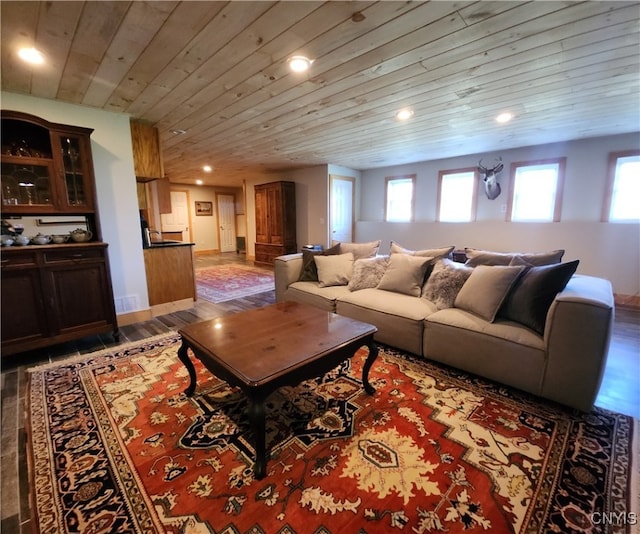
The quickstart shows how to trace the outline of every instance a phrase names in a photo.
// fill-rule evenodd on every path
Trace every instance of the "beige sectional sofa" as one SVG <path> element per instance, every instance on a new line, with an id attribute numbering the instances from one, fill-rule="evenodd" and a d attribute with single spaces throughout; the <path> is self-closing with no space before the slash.
<path id="1" fill-rule="evenodd" d="M 573 274 L 578 264 L 552 269 L 545 267 L 548 254 L 538 263 L 539 255 L 506 254 L 494 253 L 487 267 L 485 251 L 468 250 L 469 261 L 464 265 L 436 255 L 444 250 L 410 251 L 392 243 L 391 256 L 358 257 L 358 249 L 352 249 L 351 272 L 348 267 L 349 252 L 339 249 L 334 260 L 312 260 L 322 266 L 327 277 L 325 263 L 334 262 L 329 281 L 302 275 L 308 267 L 309 256 L 298 253 L 278 257 L 275 261 L 276 300 L 304 302 L 335 313 L 373 324 L 378 328 L 377 341 L 508 385 L 583 411 L 591 410 L 599 389 L 607 357 L 614 312 L 613 294 L 610 282 L 600 278 Z M 532 280 L 527 292 L 525 273 L 547 273 L 563 269 L 568 281 L 561 291 L 550 295 L 537 320 L 531 318 L 529 310 L 518 310 L 519 301 L 531 300 L 537 304 L 549 284 L 546 279 Z M 424 260 L 426 280 L 418 291 L 402 287 L 405 279 L 396 272 L 395 280 L 386 280 L 394 265 L 406 269 L 409 263 L 416 268 L 421 252 Z M 432 281 L 445 279 L 451 273 L 464 275 L 446 304 L 440 301 L 438 285 L 427 286 Z M 371 286 L 383 275 L 375 287 L 354 287 L 355 276 L 362 264 L 369 268 L 378 263 L 377 278 L 364 284 Z M 500 284 L 509 289 L 497 308 L 489 311 L 482 309 Z M 560 263 L 560 258 L 554 257 L 551 264 Z M 561 258 L 563 251 L 553 251 Z"/>

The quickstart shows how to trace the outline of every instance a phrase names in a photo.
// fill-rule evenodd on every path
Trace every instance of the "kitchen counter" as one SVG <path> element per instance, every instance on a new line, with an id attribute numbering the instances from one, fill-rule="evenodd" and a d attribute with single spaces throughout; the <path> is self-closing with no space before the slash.
<path id="1" fill-rule="evenodd" d="M 153 317 L 193 307 L 196 297 L 196 293 L 192 243 L 166 241 L 159 243 L 155 243 L 143 250 L 149 298 L 149 302 Z"/>

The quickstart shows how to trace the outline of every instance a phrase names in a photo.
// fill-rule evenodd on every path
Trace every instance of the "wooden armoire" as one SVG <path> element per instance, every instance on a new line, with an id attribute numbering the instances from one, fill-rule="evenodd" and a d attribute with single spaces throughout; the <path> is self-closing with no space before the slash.
<path id="1" fill-rule="evenodd" d="M 255 263 L 273 264 L 276 257 L 285 254 L 297 252 L 296 231 L 295 182 L 279 181 L 254 186 L 255 196 L 256 237 L 255 250 Z"/>

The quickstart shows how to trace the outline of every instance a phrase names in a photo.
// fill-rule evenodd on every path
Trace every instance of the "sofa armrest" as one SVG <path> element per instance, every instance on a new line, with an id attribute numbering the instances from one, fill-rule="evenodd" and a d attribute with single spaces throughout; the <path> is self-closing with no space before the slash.
<path id="1" fill-rule="evenodd" d="M 281 256 L 275 258 L 274 266 L 275 288 L 275 292 L 276 302 L 280 302 L 284 300 L 284 295 L 288 286 L 300 278 L 303 263 L 302 258 L 302 253 L 294 253 Z"/>
<path id="2" fill-rule="evenodd" d="M 543 396 L 584 411 L 591 411 L 600 386 L 606 363 L 614 318 L 614 300 L 612 286 L 608 280 L 588 276 L 574 275 L 564 290 L 558 294 L 548 312 L 544 337 L 547 350 L 547 358 L 541 390 Z"/>

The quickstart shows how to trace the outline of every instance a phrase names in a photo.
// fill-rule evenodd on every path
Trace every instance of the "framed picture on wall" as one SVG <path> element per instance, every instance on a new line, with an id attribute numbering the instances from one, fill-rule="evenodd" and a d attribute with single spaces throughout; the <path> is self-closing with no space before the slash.
<path id="1" fill-rule="evenodd" d="M 212 216 L 213 210 L 212 202 L 206 201 L 195 201 L 195 211 L 197 216 Z"/>

